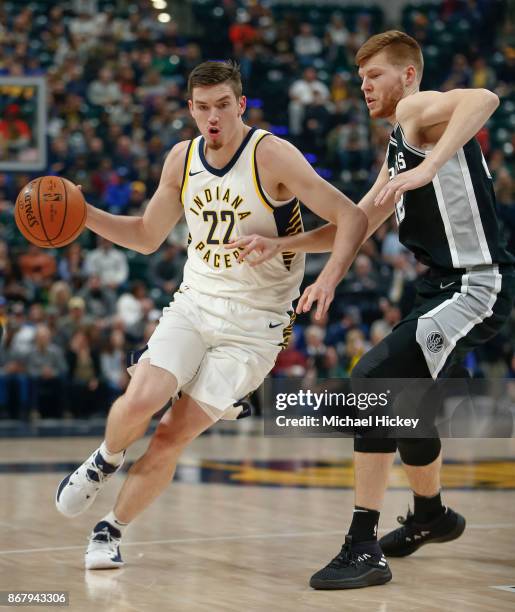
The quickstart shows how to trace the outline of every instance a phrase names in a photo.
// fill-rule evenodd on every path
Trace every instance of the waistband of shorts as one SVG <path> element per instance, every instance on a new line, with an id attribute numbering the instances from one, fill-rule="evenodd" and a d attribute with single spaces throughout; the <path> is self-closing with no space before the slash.
<path id="1" fill-rule="evenodd" d="M 281 308 L 276 306 L 262 305 L 258 303 L 251 303 L 243 300 L 239 300 L 235 297 L 214 295 L 202 292 L 195 288 L 187 285 L 181 284 L 178 293 L 183 296 L 192 298 L 200 307 L 205 309 L 214 304 L 219 304 L 231 311 L 245 311 L 249 313 L 260 314 L 272 316 L 287 316 L 291 319 L 295 309 L 291 303 Z"/>
<path id="2" fill-rule="evenodd" d="M 511 264 L 503 263 L 498 264 L 495 263 L 491 264 L 485 264 L 463 268 L 444 268 L 436 266 L 431 266 L 426 273 L 427 278 L 436 278 L 452 276 L 460 276 L 465 274 L 469 274 L 473 272 L 486 272 L 493 269 L 494 267 L 498 267 L 499 273 L 515 275 L 515 265 Z"/>

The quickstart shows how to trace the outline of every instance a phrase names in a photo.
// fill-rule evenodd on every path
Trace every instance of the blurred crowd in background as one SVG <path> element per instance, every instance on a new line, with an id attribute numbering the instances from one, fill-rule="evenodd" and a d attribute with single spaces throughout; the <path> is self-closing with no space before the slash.
<path id="1" fill-rule="evenodd" d="M 62 3 L 39 0 L 31 3 L 5 2 L 0 5 L 0 76 L 46 76 L 48 87 L 48 169 L 37 174 L 58 174 L 80 184 L 89 203 L 115 214 L 141 215 L 157 186 L 165 156 L 174 144 L 197 134 L 188 110 L 185 86 L 190 70 L 204 59 L 236 58 L 240 64 L 248 101 L 246 123 L 270 130 L 296 144 L 319 173 L 357 202 L 371 186 L 383 161 L 390 127 L 384 122 L 370 123 L 353 60 L 356 50 L 370 35 L 397 26 L 412 35 L 423 45 L 426 65 L 422 88 L 486 87 L 499 93 L 502 105 L 478 136 L 494 179 L 499 211 L 510 248 L 515 253 L 514 151 L 515 141 L 515 22 L 508 2 L 501 0 L 453 0 L 404 6 L 400 23 L 387 23 L 380 5 L 348 6 L 344 3 L 259 2 L 251 0 L 199 0 L 179 3 L 184 30 L 175 19 L 162 18 L 150 0 L 127 1 L 78 0 Z M 127 350 L 145 345 L 180 281 L 186 254 L 187 229 L 181 223 L 157 252 L 148 256 L 118 248 L 87 231 L 74 244 L 59 250 L 40 249 L 27 243 L 14 226 L 13 207 L 18 191 L 33 175 L 0 172 L 0 325 L 5 326 L 0 354 L 0 418 L 19 418 L 103 415 L 129 382 L 124 363 Z M 412 306 L 416 277 L 425 270 L 400 244 L 394 219 L 365 244 L 338 292 L 328 319 L 316 322 L 307 315 L 298 319 L 288 347 L 279 356 L 273 376 L 347 377 L 362 354 L 382 339 Z M 514 319 L 502 335 L 467 357 L 466 365 L 475 376 L 515 377 Z M 305 284 L 310 283 L 324 265 L 325 255 L 309 256 Z M 10 125 L 9 139 L 28 138 L 27 132 Z M 313 228 L 321 222 L 305 211 L 305 228 Z"/>

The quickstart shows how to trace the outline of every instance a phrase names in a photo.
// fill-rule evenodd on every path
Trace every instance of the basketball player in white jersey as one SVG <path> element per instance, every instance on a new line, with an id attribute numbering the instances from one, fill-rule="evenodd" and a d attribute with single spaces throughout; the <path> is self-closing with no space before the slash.
<path id="1" fill-rule="evenodd" d="M 123 564 L 118 547 L 125 526 L 151 504 L 172 479 L 179 454 L 189 443 L 219 419 L 238 417 L 238 401 L 257 388 L 269 372 L 292 327 L 292 302 L 298 295 L 304 269 L 304 255 L 281 252 L 257 269 L 240 262 L 237 249 L 226 249 L 228 243 L 243 234 L 258 233 L 271 237 L 302 232 L 299 200 L 336 227 L 336 245 L 329 262 L 347 270 L 364 236 L 367 224 L 365 214 L 335 188 L 319 177 L 296 148 L 266 132 L 246 126 L 241 119 L 247 102 L 242 94 L 239 68 L 230 62 L 205 62 L 194 69 L 188 81 L 189 107 L 201 135 L 190 142 L 177 143 L 166 159 L 159 185 L 142 217 L 114 216 L 88 205 L 87 227 L 116 244 L 148 255 L 158 249 L 183 214 L 191 231 L 183 283 L 164 313 L 134 371 L 126 392 L 114 402 L 108 417 L 104 443 L 75 471 L 62 480 L 56 494 L 56 506 L 64 516 L 75 517 L 90 507 L 103 484 L 121 467 L 127 448 L 145 433 L 152 415 L 180 392 L 180 397 L 162 418 L 145 454 L 132 466 L 113 510 L 93 528 L 85 560 L 86 569 L 113 568 Z"/>

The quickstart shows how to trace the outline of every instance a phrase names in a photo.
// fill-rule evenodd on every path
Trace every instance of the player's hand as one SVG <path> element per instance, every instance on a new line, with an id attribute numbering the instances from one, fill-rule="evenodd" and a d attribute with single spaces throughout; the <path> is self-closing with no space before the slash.
<path id="1" fill-rule="evenodd" d="M 298 302 L 296 310 L 297 314 L 305 313 L 310 311 L 314 303 L 317 302 L 317 307 L 315 315 L 315 319 L 320 320 L 327 312 L 334 298 L 335 288 L 335 284 L 334 283 L 323 278 L 319 277 L 315 283 L 305 288 L 304 292 Z"/>
<path id="2" fill-rule="evenodd" d="M 436 174 L 436 168 L 429 163 L 423 162 L 417 167 L 411 170 L 398 174 L 385 185 L 378 194 L 374 201 L 375 206 L 380 206 L 388 202 L 393 197 L 394 203 L 398 202 L 405 192 L 421 187 L 431 182 Z"/>
<path id="3" fill-rule="evenodd" d="M 238 256 L 238 261 L 243 262 L 252 252 L 254 255 L 247 263 L 252 267 L 262 263 L 274 257 L 280 250 L 280 240 L 276 238 L 268 238 L 255 234 L 241 237 L 225 245 L 225 249 L 240 249 Z"/>

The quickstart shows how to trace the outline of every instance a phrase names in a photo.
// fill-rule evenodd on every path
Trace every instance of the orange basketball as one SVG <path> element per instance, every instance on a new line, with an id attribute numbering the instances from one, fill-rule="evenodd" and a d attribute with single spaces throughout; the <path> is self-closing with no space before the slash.
<path id="1" fill-rule="evenodd" d="M 38 177 L 25 185 L 18 195 L 15 206 L 15 220 L 18 228 L 28 241 L 40 247 L 49 248 L 62 247 L 74 241 L 81 233 L 85 225 L 87 212 L 85 200 L 81 192 L 73 183 L 66 179 L 54 176 Z"/>

